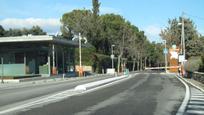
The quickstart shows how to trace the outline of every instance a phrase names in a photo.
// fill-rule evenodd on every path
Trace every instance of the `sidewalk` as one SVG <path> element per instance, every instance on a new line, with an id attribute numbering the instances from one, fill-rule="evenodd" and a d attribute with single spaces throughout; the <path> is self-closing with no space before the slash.
<path id="1" fill-rule="evenodd" d="M 3 83 L 0 82 L 0 88 L 13 87 L 20 87 L 34 85 L 42 85 L 46 83 L 46 84 L 50 84 L 60 82 L 75 81 L 77 80 L 88 79 L 86 78 L 90 79 L 94 77 L 103 77 L 108 76 L 106 77 L 110 76 L 111 78 L 111 75 L 105 74 L 96 74 L 92 75 L 84 77 L 67 77 L 63 78 L 63 77 L 59 75 L 59 76 L 44 77 L 36 78 L 31 78 L 21 79 L 21 80 L 16 82 L 16 81 L 5 82 Z"/>
<path id="2" fill-rule="evenodd" d="M 193 79 L 187 78 L 183 78 L 182 76 L 182 80 L 183 79 L 188 83 L 195 87 L 203 92 L 204 92 L 204 84 L 200 82 Z"/>

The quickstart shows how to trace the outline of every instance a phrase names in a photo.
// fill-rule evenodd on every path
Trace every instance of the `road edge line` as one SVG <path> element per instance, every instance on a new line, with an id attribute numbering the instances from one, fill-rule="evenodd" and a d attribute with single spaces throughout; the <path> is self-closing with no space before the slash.
<path id="1" fill-rule="evenodd" d="M 190 89 L 186 82 L 180 77 L 177 75 L 175 75 L 177 79 L 179 79 L 184 85 L 186 90 L 185 97 L 183 100 L 183 101 L 176 114 L 177 115 L 183 115 L 186 109 L 186 107 L 189 101 L 190 97 Z"/>

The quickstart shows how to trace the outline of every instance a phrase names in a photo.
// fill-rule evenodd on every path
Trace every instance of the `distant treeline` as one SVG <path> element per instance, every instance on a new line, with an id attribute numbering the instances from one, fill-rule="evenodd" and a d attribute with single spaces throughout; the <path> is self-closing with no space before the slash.
<path id="1" fill-rule="evenodd" d="M 39 26 L 33 26 L 33 27 L 29 29 L 27 28 L 17 29 L 13 29 L 11 28 L 7 30 L 4 29 L 3 26 L 0 25 L 0 37 L 16 36 L 29 35 L 27 34 L 38 35 L 46 35 L 47 33 L 42 30 Z"/>

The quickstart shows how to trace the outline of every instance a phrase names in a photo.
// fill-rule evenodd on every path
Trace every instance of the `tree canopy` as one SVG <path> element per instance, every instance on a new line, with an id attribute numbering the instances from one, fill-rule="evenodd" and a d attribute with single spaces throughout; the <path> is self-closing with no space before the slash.
<path id="1" fill-rule="evenodd" d="M 188 58 L 192 56 L 200 56 L 204 51 L 203 45 L 204 47 L 203 41 L 199 35 L 197 29 L 196 31 L 196 26 L 195 26 L 193 21 L 192 20 L 188 18 L 184 18 L 184 27 L 185 41 L 186 53 L 186 57 Z M 167 27 L 161 31 L 160 36 L 165 40 L 166 40 L 169 47 L 174 44 L 175 44 L 179 47 L 180 47 L 181 41 L 181 33 L 182 29 L 180 24 L 179 26 L 179 21 L 180 23 L 182 19 L 180 16 L 177 20 L 177 18 L 173 19 L 169 19 Z"/>
<path id="2" fill-rule="evenodd" d="M 78 34 L 80 33 L 87 38 L 89 43 L 93 45 L 95 49 L 95 55 L 94 57 L 99 56 L 103 57 L 105 59 L 110 59 L 111 51 L 111 47 L 113 44 L 115 45 L 114 50 L 114 54 L 117 58 L 118 62 L 118 68 L 120 68 L 121 64 L 125 64 L 130 61 L 134 64 L 133 71 L 135 67 L 136 69 L 143 68 L 148 59 L 149 60 L 148 64 L 151 65 L 150 63 L 164 63 L 158 60 L 162 58 L 162 52 L 154 53 L 157 51 L 162 51 L 162 48 L 160 44 L 154 44 L 150 43 L 145 35 L 144 31 L 140 30 L 137 26 L 133 25 L 122 16 L 117 14 L 105 14 L 101 15 L 99 10 L 100 4 L 98 0 L 92 0 L 93 7 L 92 10 L 82 9 L 76 9 L 70 12 L 63 14 L 61 20 L 62 26 L 61 28 L 62 34 L 65 38 L 70 39 L 72 38 L 74 34 Z M 152 54 L 152 47 L 154 50 L 157 46 L 161 50 L 155 50 Z M 94 58 L 103 62 L 105 62 L 101 59 L 97 59 L 100 57 Z M 136 62 L 138 65 L 136 68 Z M 104 64 L 107 65 L 109 64 Z"/>
<path id="3" fill-rule="evenodd" d="M 27 34 L 38 35 L 46 35 L 46 31 L 45 33 L 39 26 L 33 26 L 33 27 L 29 29 L 25 28 L 21 29 L 12 29 L 10 28 L 9 30 L 5 30 L 0 24 L 0 37 L 16 36 L 29 35 Z"/>

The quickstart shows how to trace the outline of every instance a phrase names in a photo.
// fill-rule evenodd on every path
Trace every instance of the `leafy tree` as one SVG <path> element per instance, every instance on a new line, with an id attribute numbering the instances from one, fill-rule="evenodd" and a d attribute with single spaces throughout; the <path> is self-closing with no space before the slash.
<path id="1" fill-rule="evenodd" d="M 0 37 L 3 37 L 5 33 L 5 32 L 4 28 L 0 25 Z"/>
<path id="2" fill-rule="evenodd" d="M 83 37 L 84 36 L 87 37 L 89 43 L 91 43 L 95 48 L 94 53 L 90 53 L 88 54 L 93 54 L 94 59 L 93 60 L 94 70 L 97 70 L 96 66 L 98 65 L 98 69 L 103 67 L 99 67 L 99 66 L 108 67 L 110 63 L 111 44 L 115 45 L 114 49 L 114 53 L 118 59 L 118 72 L 121 67 L 121 63 L 122 64 L 126 65 L 128 61 L 132 59 L 134 62 L 132 69 L 135 70 L 136 60 L 137 58 L 137 69 L 141 68 L 142 70 L 146 65 L 147 59 L 151 59 L 152 64 L 155 60 L 158 61 L 157 59 L 153 60 L 152 55 L 149 55 L 150 50 L 148 48 L 151 44 L 147 39 L 147 38 L 144 33 L 144 31 L 140 31 L 138 28 L 127 21 L 120 15 L 113 14 L 109 14 L 99 15 L 99 11 L 100 3 L 96 0 L 92 0 L 93 6 L 93 7 L 92 11 L 83 9 L 84 10 L 74 10 L 68 13 L 65 13 L 62 17 L 61 21 L 62 25 L 61 29 L 63 36 L 67 38 L 67 39 L 71 39 L 75 33 L 76 34 L 81 33 Z M 160 51 L 155 57 L 156 58 L 160 59 L 159 56 Z M 107 63 L 104 65 L 104 61 L 105 59 Z"/>
<path id="3" fill-rule="evenodd" d="M 160 35 L 163 39 L 167 41 L 167 46 L 169 47 L 174 44 L 175 44 L 180 47 L 181 41 L 181 25 L 178 25 L 182 20 L 181 16 L 179 19 L 175 19 L 177 18 L 168 21 L 169 26 L 165 28 L 167 29 L 162 30 L 160 34 Z M 193 48 L 195 51 L 194 47 L 196 43 L 196 41 L 197 41 L 199 37 L 198 38 L 198 33 L 194 24 L 192 20 L 185 18 L 184 19 L 184 26 L 185 42 L 186 46 L 187 58 L 194 55 L 192 55 Z"/>
<path id="4" fill-rule="evenodd" d="M 99 9 L 100 5 L 99 0 L 92 0 L 93 10 L 92 8 L 94 20 L 95 18 L 96 20 L 99 15 Z"/>
<path id="5" fill-rule="evenodd" d="M 46 31 L 45 33 L 39 26 L 33 26 L 29 31 L 28 29 L 28 33 L 34 35 L 46 35 Z M 27 31 L 25 30 L 24 30 L 25 33 Z M 23 34 L 23 30 L 22 32 Z"/>
<path id="6" fill-rule="evenodd" d="M 204 52 L 204 40 L 202 39 L 192 39 L 194 40 L 189 40 L 187 45 L 186 43 L 186 47 L 188 50 L 186 53 L 187 57 L 196 56 L 201 56 Z"/>
<path id="7" fill-rule="evenodd" d="M 77 34 L 81 33 L 82 35 L 88 37 L 86 38 L 90 39 L 91 33 L 90 34 L 91 22 L 91 15 L 92 15 L 90 10 L 73 10 L 72 12 L 66 13 L 62 16 L 61 23 L 64 25 L 61 28 L 61 29 L 63 36 L 68 37 L 66 38 L 71 39 L 73 36 L 73 34 Z"/>
<path id="8" fill-rule="evenodd" d="M 45 33 L 39 26 L 34 26 L 30 29 L 25 28 L 21 29 L 12 29 L 10 28 L 9 30 L 5 30 L 3 36 L 8 36 L 6 37 L 11 36 L 19 36 L 31 34 L 34 35 L 46 35 L 46 31 Z"/>
<path id="9" fill-rule="evenodd" d="M 9 29 L 9 30 L 5 32 L 5 36 L 21 36 L 22 34 L 20 29 Z"/>
<path id="10" fill-rule="evenodd" d="M 160 34 L 160 37 L 161 35 L 162 39 L 167 40 L 167 45 L 170 46 L 174 44 L 177 44 L 175 45 L 180 46 L 181 42 L 181 29 L 182 29 L 181 25 L 178 24 L 182 21 L 182 19 L 180 16 L 179 19 L 175 19 L 177 18 L 170 20 L 169 18 L 168 25 L 165 29 L 163 29 Z M 198 34 L 196 33 L 198 33 L 194 24 L 192 20 L 188 19 L 185 18 L 184 21 L 185 42 L 189 43 L 188 42 L 189 40 L 196 39 L 198 38 Z"/>

